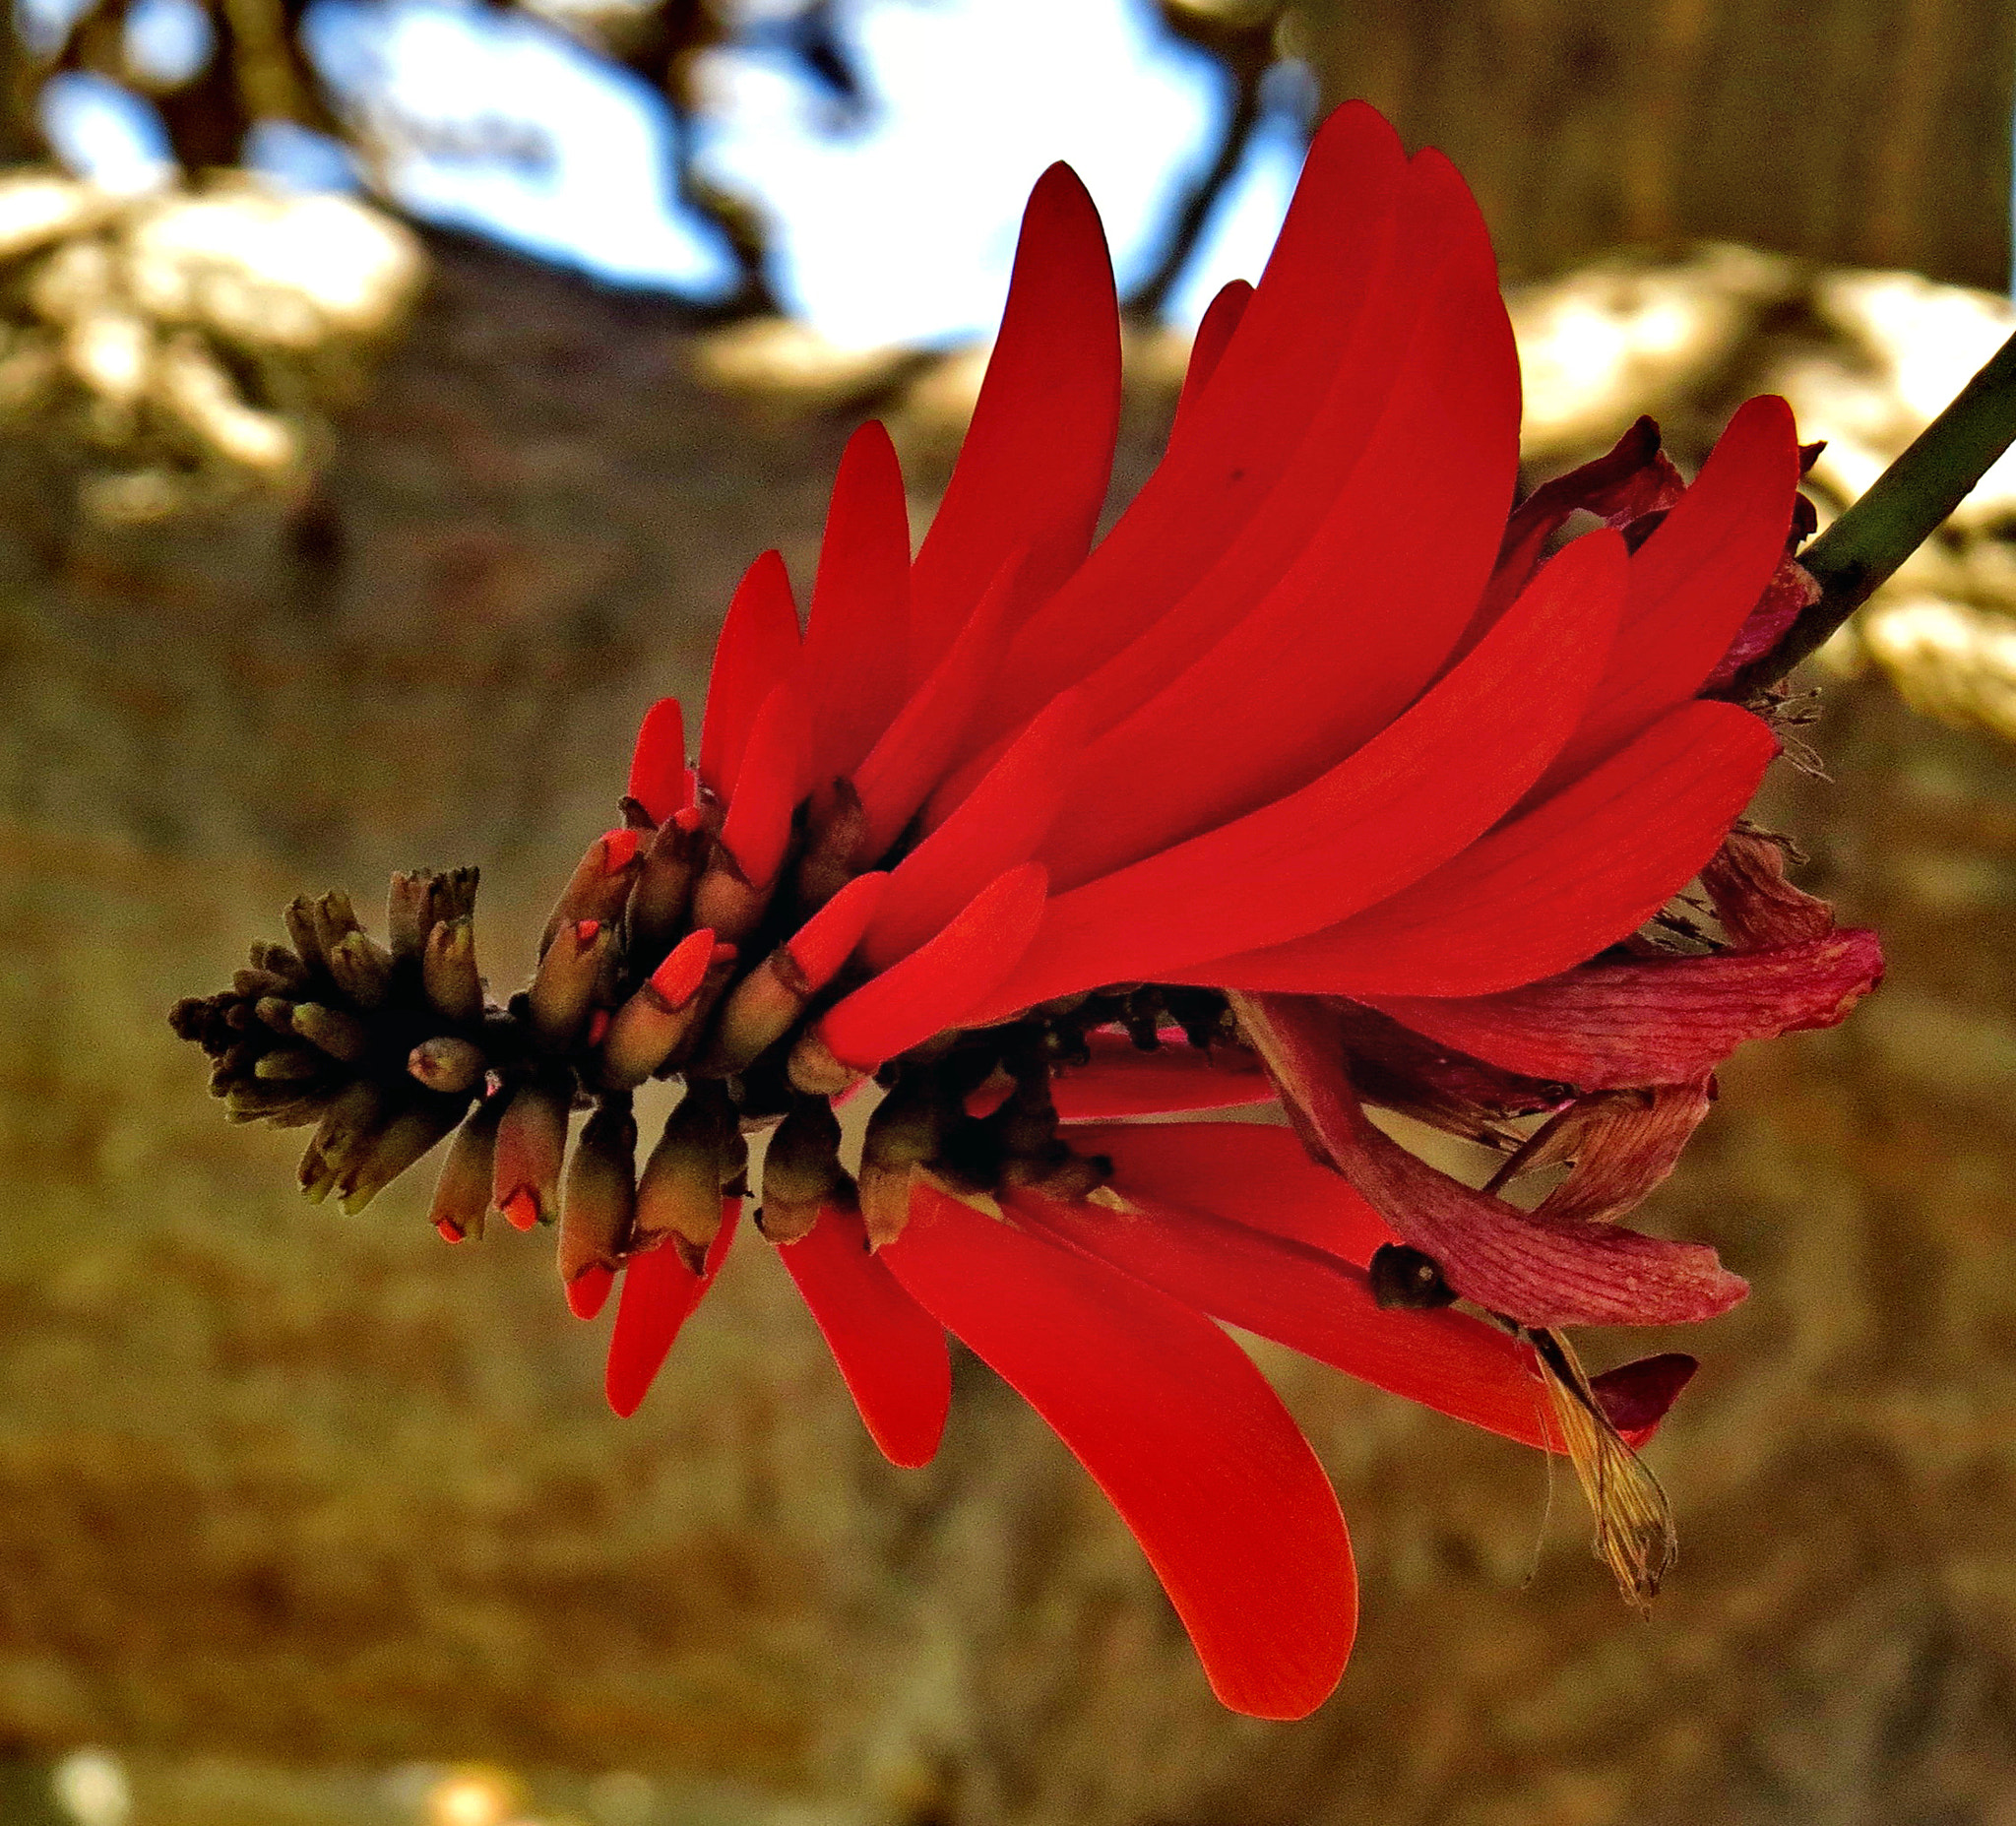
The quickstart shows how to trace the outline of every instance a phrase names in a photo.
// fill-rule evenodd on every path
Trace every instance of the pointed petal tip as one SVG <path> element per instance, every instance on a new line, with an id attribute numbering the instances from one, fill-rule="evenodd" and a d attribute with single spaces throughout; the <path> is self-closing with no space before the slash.
<path id="1" fill-rule="evenodd" d="M 565 1294 L 570 1310 L 576 1318 L 586 1321 L 594 1319 L 601 1310 L 613 1284 L 613 1271 L 605 1265 L 593 1264 L 565 1286 Z"/>

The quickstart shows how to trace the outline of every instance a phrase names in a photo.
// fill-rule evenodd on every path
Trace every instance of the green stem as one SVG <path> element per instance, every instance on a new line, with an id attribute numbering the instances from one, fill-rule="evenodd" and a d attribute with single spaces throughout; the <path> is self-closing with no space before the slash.
<path id="1" fill-rule="evenodd" d="M 2011 338 L 1873 484 L 1798 556 L 1822 588 L 1821 598 L 1801 612 L 1783 641 L 1738 677 L 1727 695 L 1737 700 L 1780 679 L 1822 645 L 1939 527 L 2016 438 L 2016 335 Z"/>

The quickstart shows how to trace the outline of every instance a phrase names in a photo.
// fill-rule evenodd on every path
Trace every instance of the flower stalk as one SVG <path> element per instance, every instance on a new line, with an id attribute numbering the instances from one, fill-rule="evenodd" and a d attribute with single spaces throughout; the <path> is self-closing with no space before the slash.
<path id="1" fill-rule="evenodd" d="M 1817 650 L 1927 540 L 2016 439 L 2016 336 L 2012 336 L 1869 488 L 1799 554 L 1798 561 L 1821 588 L 1820 598 L 1802 610 L 1783 639 L 1737 677 L 1729 695 L 1736 701 L 1778 681 Z"/>

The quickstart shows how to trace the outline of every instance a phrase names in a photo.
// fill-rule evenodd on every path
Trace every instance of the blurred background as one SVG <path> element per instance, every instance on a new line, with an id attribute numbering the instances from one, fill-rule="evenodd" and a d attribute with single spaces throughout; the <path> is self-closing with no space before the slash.
<path id="1" fill-rule="evenodd" d="M 1340 1696 L 1300 1727 L 1220 1712 L 1136 1548 L 1061 1446 L 989 1376 L 963 1364 L 945 1453 L 923 1474 L 889 1470 L 864 1439 L 807 1317 L 761 1249 L 739 1251 L 636 1420 L 600 1403 L 601 1328 L 569 1320 L 537 1237 L 447 1252 L 423 1225 L 424 1171 L 352 1220 L 290 1195 L 293 1138 L 223 1126 L 162 1012 L 222 979 L 293 892 L 479 859 L 490 968 L 512 980 L 548 896 L 620 788 L 634 719 L 659 694 L 694 695 L 735 576 L 771 543 L 808 581 L 834 460 L 862 416 L 889 420 L 925 522 L 969 410 L 1029 181 L 1069 157 L 1103 208 L 1130 312 L 1119 503 L 1155 461 L 1201 306 L 1225 278 L 1256 275 L 1319 110 L 1360 94 L 1459 160 L 1494 226 L 1526 356 L 1531 477 L 1567 468 L 1651 410 L 1690 468 L 1741 397 L 1779 389 L 1828 449 L 1810 484 L 1826 515 L 1853 497 L 2007 334 L 2015 0 L 19 0 L 0 60 L 0 1823 L 11 1826 L 2016 1826 L 2016 473 L 1999 472 L 1817 662 L 1827 782 L 1778 769 L 1767 812 L 1807 844 L 1807 883 L 1885 934 L 1891 979 L 1847 1027 L 1745 1055 L 1651 1224 L 1716 1241 L 1758 1291 L 1693 1341 L 1707 1367 L 1651 1454 L 1678 1508 L 1684 1560 L 1649 1624 L 1616 1603 L 1574 1499 L 1529 1455 L 1271 1351 L 1263 1356 L 1339 1482 L 1366 1577 L 1361 1641 Z M 1650 1341 L 1591 1338 L 1604 1362 Z"/>

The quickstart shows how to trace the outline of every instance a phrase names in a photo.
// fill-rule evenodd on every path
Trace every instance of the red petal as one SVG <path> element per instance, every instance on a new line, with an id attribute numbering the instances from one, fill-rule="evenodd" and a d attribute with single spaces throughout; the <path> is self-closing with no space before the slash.
<path id="1" fill-rule="evenodd" d="M 1204 1317 L 1134 1279 L 998 1224 L 926 1187 L 908 1230 L 880 1253 L 900 1282 L 1031 1404 L 1098 1481 L 1143 1547 L 1186 1626 L 1215 1693 L 1228 1707 L 1255 1717 L 1305 1717 L 1333 1691 L 1348 1657 L 1355 1622 L 1355 1577 L 1337 1500 L 1314 1455 L 1261 1375 L 1233 1343 Z"/>
<path id="2" fill-rule="evenodd" d="M 995 704 L 995 730 L 1018 725 L 1059 689 L 1107 660 L 1177 601 L 1226 550 L 1290 467 L 1339 366 L 1356 352 L 1353 335 L 1361 308 L 1386 260 L 1394 199 L 1408 169 L 1393 128 L 1369 106 L 1352 102 L 1334 112 L 1318 131 L 1268 267 L 1185 430 L 1108 535 L 1017 638 Z"/>
<path id="3" fill-rule="evenodd" d="M 1119 326 L 1111 270 L 1098 212 L 1070 167 L 1055 163 L 1039 179 L 1028 204 L 1000 330 L 952 479 L 914 566 L 911 679 L 919 680 L 951 646 L 957 630 L 1006 562 L 1027 548 L 1038 595 L 1054 588 L 1085 557 L 1107 488 L 1121 398 Z"/>
<path id="4" fill-rule="evenodd" d="M 1087 1039 L 1093 1056 L 1088 1066 L 1063 1065 L 1055 1070 L 1050 1086 L 1059 1116 L 1068 1121 L 1098 1120 L 1123 1116 L 1241 1106 L 1272 1102 L 1274 1089 L 1256 1063 L 1245 1069 L 1228 1069 L 1224 1062 L 1186 1045 L 1171 1044 L 1145 1053 L 1124 1037 L 1096 1033 Z"/>
<path id="5" fill-rule="evenodd" d="M 1011 969 L 1029 945 L 1042 914 L 1047 878 L 1040 865 L 1031 863 L 1008 871 L 984 888 L 936 937 L 837 1003 L 816 1026 L 819 1037 L 842 1062 L 866 1071 L 959 1021 Z"/>
<path id="6" fill-rule="evenodd" d="M 1577 722 L 1612 627 L 1625 571 L 1622 542 L 1614 534 L 1599 532 L 1566 549 L 1461 663 L 1371 742 L 1309 786 L 1254 813 L 1055 899 L 1027 957 L 974 1019 L 991 1019 L 1057 994 L 1109 981 L 1143 978 L 1200 980 L 1188 968 L 1218 953 L 1295 938 L 1394 894 L 1480 837 L 1518 798 Z"/>
<path id="7" fill-rule="evenodd" d="M 812 992 L 824 987 L 855 950 L 885 895 L 891 877 L 882 873 L 865 873 L 847 883 L 787 941 L 787 947 Z"/>
<path id="8" fill-rule="evenodd" d="M 1518 470 L 1518 360 L 1481 221 L 1458 186 L 1439 269 L 1419 284 L 1409 311 L 1419 319 L 1368 381 L 1337 389 L 1318 421 L 1322 446 L 1279 485 L 1232 558 L 1107 672 L 1108 689 L 1133 697 L 1156 678 L 1143 657 L 1158 648 L 1169 680 L 1088 750 L 1079 790 L 1040 851 L 1060 892 L 1297 789 L 1371 737 L 1418 696 L 1468 623 L 1495 556 Z"/>
<path id="9" fill-rule="evenodd" d="M 1680 1155 L 1712 1104 L 1711 1081 L 1705 1075 L 1691 1083 L 1663 1085 L 1649 1091 L 1601 1094 L 1563 1119 L 1585 1119 L 1569 1176 L 1541 1203 L 1536 1215 L 1546 1220 L 1591 1224 L 1605 1223 L 1631 1210 L 1670 1175 Z"/>
<path id="10" fill-rule="evenodd" d="M 922 944 L 960 911 L 983 885 L 1011 867 L 1028 860 L 1053 821 L 1085 740 L 1084 717 L 1076 694 L 1066 693 L 1040 715 L 975 786 L 970 795 L 900 863 L 864 943 L 864 955 L 872 968 L 884 969 Z"/>
<path id="11" fill-rule="evenodd" d="M 805 676 L 813 734 L 809 780 L 814 786 L 852 773 L 896 716 L 906 696 L 905 653 L 910 603 L 910 535 L 904 483 L 896 453 L 881 422 L 870 420 L 853 433 L 841 462 L 829 509 L 805 640 Z"/>
<path id="12" fill-rule="evenodd" d="M 694 1276 L 668 1244 L 629 1258 L 625 1266 L 617 1314 L 611 1336 L 605 1374 L 605 1393 L 609 1406 L 619 1417 L 628 1417 L 642 1402 L 683 1325 L 712 1284 L 732 1239 L 740 1210 L 740 1198 L 725 1198 L 722 1228 L 708 1253 L 706 1275 Z"/>
<path id="13" fill-rule="evenodd" d="M 1668 1353 L 1628 1362 L 1591 1378 L 1591 1392 L 1627 1444 L 1636 1448 L 1649 1439 L 1698 1368 L 1698 1360 L 1687 1354 Z"/>
<path id="14" fill-rule="evenodd" d="M 1114 1163 L 1114 1185 L 1126 1198 L 1201 1211 L 1316 1249 L 1362 1268 L 1379 1246 L 1399 1240 L 1394 1230 L 1340 1174 L 1312 1160 L 1301 1142 L 1289 1128 L 1250 1122 L 1087 1125 L 1071 1130 L 1069 1142 L 1081 1154 L 1104 1154 Z"/>
<path id="15" fill-rule="evenodd" d="M 1487 994 L 1548 976 L 1583 961 L 1634 931 L 1701 867 L 1751 795 L 1778 744 L 1762 722 L 1731 705 L 1704 702 L 1681 707 L 1576 785 L 1498 829 L 1433 873 L 1350 920 L 1293 941 L 1190 968 L 1188 980 L 1240 988 L 1360 996 Z"/>
<path id="16" fill-rule="evenodd" d="M 778 1250 L 820 1329 L 872 1438 L 891 1463 L 908 1468 L 921 1467 L 934 1457 L 948 1411 L 951 1389 L 949 1357 L 941 1326 L 909 1295 L 879 1257 L 870 1255 L 860 1219 L 827 1208 L 809 1234 Z"/>
<path id="17" fill-rule="evenodd" d="M 1194 1209 L 1144 1200 L 1132 1215 L 1090 1204 L 1061 1204 L 1018 1194 L 1010 1202 L 1014 1216 L 1156 1288 L 1181 1302 L 1290 1348 L 1382 1389 L 1534 1447 L 1550 1444 L 1544 1388 L 1533 1377 L 1530 1353 L 1513 1338 L 1467 1313 L 1379 1309 L 1361 1268 Z"/>
<path id="18" fill-rule="evenodd" d="M 1592 965 L 1495 995 L 1476 998 L 1369 997 L 1372 1006 L 1439 1043 L 1523 1075 L 1567 1082 L 1587 1091 L 1683 1081 L 1702 1075 L 1746 1040 L 1837 1024 L 1883 974 L 1880 948 L 1871 932 L 1845 931 L 1784 950 Z"/>
<path id="19" fill-rule="evenodd" d="M 662 823 L 689 803 L 691 778 L 686 761 L 682 708 L 677 698 L 666 697 L 652 705 L 640 726 L 628 779 L 627 795 L 645 807 L 655 823 Z"/>
<path id="20" fill-rule="evenodd" d="M 1211 301 L 1197 327 L 1174 416 L 1171 441 L 1175 439 L 1215 372 L 1254 291 L 1251 283 L 1235 279 L 1223 286 Z"/>
<path id="21" fill-rule="evenodd" d="M 794 672 L 799 659 L 798 622 L 788 573 L 779 552 L 762 553 L 745 575 L 730 603 L 714 655 L 703 725 L 699 771 L 702 782 L 722 800 L 731 798 L 744 749 L 758 714 L 773 690 Z"/>
<path id="22" fill-rule="evenodd" d="M 789 680 L 775 687 L 759 712 L 744 750 L 734 790 L 721 834 L 721 842 L 750 884 L 763 888 L 775 878 L 789 841 L 793 811 L 802 792 L 806 767 L 807 730 L 802 700 Z"/>
<path id="23" fill-rule="evenodd" d="M 976 711 L 997 673 L 1009 626 L 1025 601 L 1034 576 L 1032 557 L 1026 550 L 1006 561 L 942 660 L 865 757 L 853 778 L 867 821 L 859 855 L 879 860 L 902 832 L 961 749 Z"/>
<path id="24" fill-rule="evenodd" d="M 1411 1154 L 1368 1122 L 1346 1079 L 1343 1052 L 1333 1015 L 1312 998 L 1239 996 L 1235 1001 L 1242 1027 L 1262 1052 L 1286 1102 L 1331 1162 L 1409 1242 L 1432 1256 L 1459 1294 L 1530 1326 L 1689 1323 L 1725 1312 L 1744 1295 L 1747 1284 L 1721 1267 L 1712 1248 L 1650 1237 L 1618 1227 L 1560 1220 L 1519 1211 L 1496 1197 L 1467 1187 Z"/>
<path id="25" fill-rule="evenodd" d="M 1632 559 L 1630 591 L 1609 667 L 1593 695 L 1585 722 L 1537 789 L 1550 791 L 1615 751 L 1663 714 L 1693 696 L 1713 671 L 1768 585 L 1784 553 L 1800 468 L 1792 411 L 1783 400 L 1765 395 L 1740 408 L 1696 480 Z"/>

